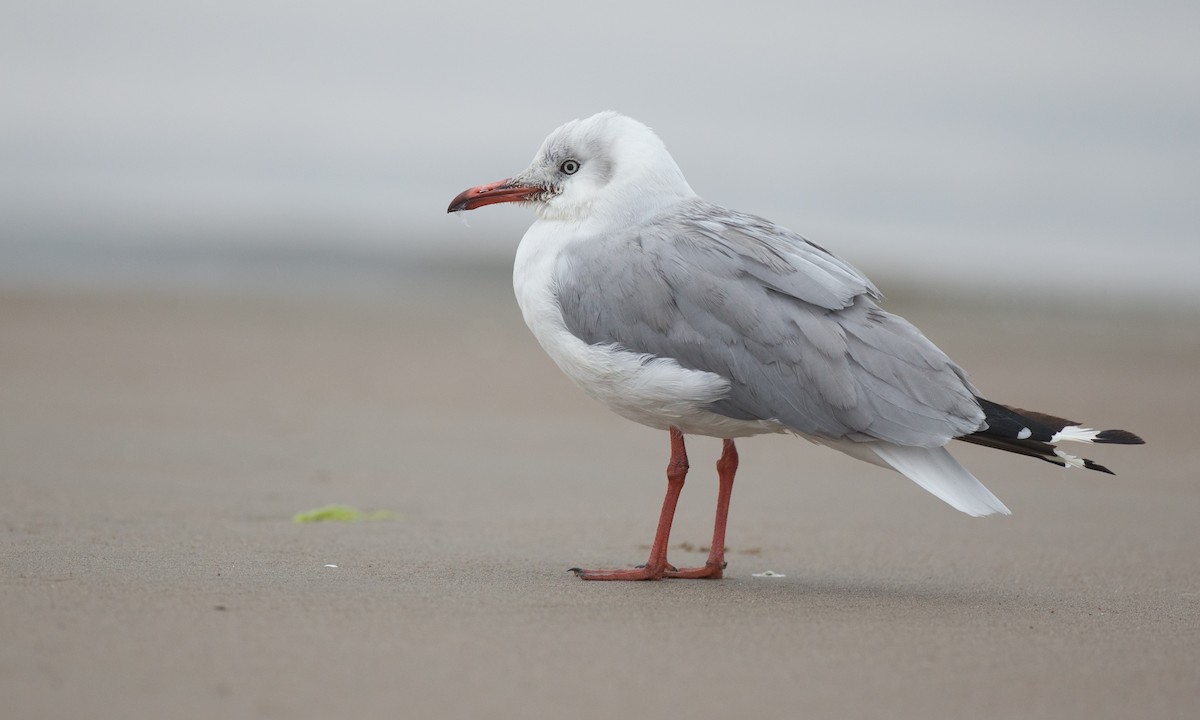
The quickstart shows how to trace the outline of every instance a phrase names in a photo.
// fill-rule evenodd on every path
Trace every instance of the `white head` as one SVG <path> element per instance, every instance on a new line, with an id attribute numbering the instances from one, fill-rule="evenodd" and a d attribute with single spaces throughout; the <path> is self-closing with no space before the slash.
<path id="1" fill-rule="evenodd" d="M 634 222 L 654 213 L 670 203 L 696 196 L 661 141 L 650 128 L 631 118 L 609 111 L 564 124 L 547 137 L 528 168 L 510 179 L 469 189 L 454 199 L 448 211 L 468 210 L 494 203 L 520 202 L 533 204 L 540 219 L 574 222 L 597 220 L 612 222 Z"/>

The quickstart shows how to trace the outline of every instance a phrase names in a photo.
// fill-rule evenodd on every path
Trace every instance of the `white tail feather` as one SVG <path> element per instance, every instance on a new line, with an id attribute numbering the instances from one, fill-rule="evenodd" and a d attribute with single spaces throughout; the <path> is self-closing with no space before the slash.
<path id="1" fill-rule="evenodd" d="M 1071 455 L 1056 449 L 1054 451 L 1057 456 L 1063 460 L 1066 464 L 1064 467 L 1076 467 L 1082 469 L 1086 467 L 1084 460 L 1078 457 Z"/>
<path id="2" fill-rule="evenodd" d="M 910 447 L 881 442 L 865 444 L 887 464 L 954 508 L 974 517 L 986 516 L 995 513 L 1010 514 L 1009 509 L 966 469 L 943 447 L 932 448 Z"/>
<path id="3" fill-rule="evenodd" d="M 1064 427 L 1050 438 L 1051 444 L 1063 441 L 1068 441 L 1093 443 L 1101 431 L 1099 431 L 1076 425 L 1072 425 Z"/>

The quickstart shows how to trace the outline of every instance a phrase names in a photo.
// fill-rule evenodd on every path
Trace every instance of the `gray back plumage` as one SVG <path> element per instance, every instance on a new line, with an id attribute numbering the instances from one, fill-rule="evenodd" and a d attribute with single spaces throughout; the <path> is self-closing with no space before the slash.
<path id="1" fill-rule="evenodd" d="M 697 199 L 673 207 L 648 223 L 606 236 L 581 239 L 562 251 L 556 271 L 556 293 L 567 329 L 589 344 L 614 344 L 628 350 L 676 360 L 682 367 L 715 373 L 732 380 L 729 394 L 708 409 L 733 419 L 775 419 L 799 432 L 831 438 L 877 439 L 910 446 L 935 447 L 982 427 L 983 415 L 963 371 L 907 321 L 878 308 L 876 287 L 852 266 L 794 233 L 758 217 L 737 213 Z"/>

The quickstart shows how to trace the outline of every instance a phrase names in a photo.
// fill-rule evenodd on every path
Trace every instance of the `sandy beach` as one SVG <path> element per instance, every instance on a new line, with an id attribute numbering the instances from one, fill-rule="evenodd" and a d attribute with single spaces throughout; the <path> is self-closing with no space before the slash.
<path id="1" fill-rule="evenodd" d="M 0 693 L 10 718 L 404 717 L 409 718 L 1195 718 L 1200 711 L 1200 456 L 1193 417 L 1200 401 L 1200 316 L 1158 312 L 995 308 L 946 296 L 890 303 L 962 364 L 989 398 L 1143 434 L 1147 446 L 1087 448 L 1118 476 L 1075 471 L 963 444 L 953 450 L 1013 511 L 1012 517 L 973 519 L 955 512 L 905 479 L 790 437 L 746 439 L 729 525 L 729 567 L 724 581 L 582 583 L 567 567 L 636 565 L 646 556 L 665 483 L 667 436 L 610 415 L 563 379 L 526 331 L 501 272 L 409 278 L 387 293 L 275 293 L 9 287 L 0 292 Z M 702 562 L 711 527 L 718 441 L 693 438 L 691 475 L 676 517 L 674 563 Z M 296 524 L 293 514 L 331 503 L 393 512 L 385 521 Z"/>

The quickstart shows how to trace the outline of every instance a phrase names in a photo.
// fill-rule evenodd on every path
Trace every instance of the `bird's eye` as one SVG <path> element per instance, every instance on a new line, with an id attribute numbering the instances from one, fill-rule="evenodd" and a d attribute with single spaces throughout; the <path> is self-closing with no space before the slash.
<path id="1" fill-rule="evenodd" d="M 579 170 L 580 166 L 579 162 L 573 159 L 564 160 L 560 166 L 560 171 L 567 175 L 573 175 Z"/>

